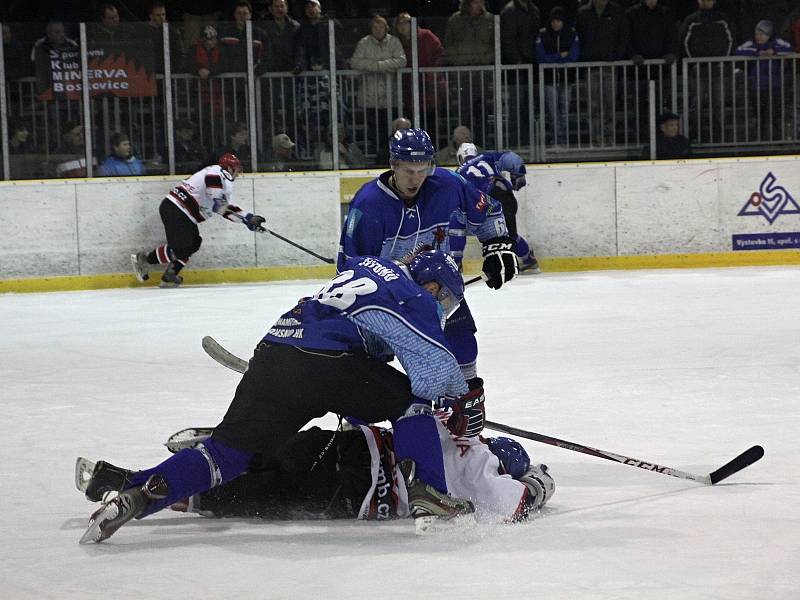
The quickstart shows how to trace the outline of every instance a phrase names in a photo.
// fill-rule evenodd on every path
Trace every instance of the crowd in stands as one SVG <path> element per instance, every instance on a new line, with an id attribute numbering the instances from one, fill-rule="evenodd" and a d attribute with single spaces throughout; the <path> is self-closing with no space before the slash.
<path id="1" fill-rule="evenodd" d="M 738 56 L 770 57 L 800 50 L 800 9 L 793 0 L 470 0 L 451 1 L 281 0 L 178 1 L 160 0 L 148 2 L 66 3 L 51 14 L 27 14 L 31 7 L 13 0 L 4 9 L 3 21 L 33 21 L 47 16 L 47 23 L 32 25 L 45 35 L 32 42 L 25 39 L 24 28 L 2 27 L 6 79 L 35 76 L 43 100 L 52 82 L 47 73 L 52 56 L 68 57 L 79 51 L 76 23 L 86 20 L 89 48 L 149 48 L 147 68 L 158 74 L 165 70 L 162 23 L 170 22 L 169 55 L 171 72 L 192 74 L 209 83 L 202 88 L 203 99 L 214 111 L 223 112 L 217 74 L 246 71 L 248 60 L 246 24 L 252 20 L 252 59 L 256 74 L 313 72 L 330 68 L 329 21 L 333 21 L 337 39 L 336 67 L 362 72 L 356 106 L 366 109 L 366 148 L 355 145 L 343 126 L 338 132 L 340 164 L 353 168 L 365 166 L 365 154 L 379 156 L 394 115 L 388 108 L 391 91 L 386 74 L 411 65 L 411 16 L 418 17 L 418 63 L 420 67 L 487 65 L 494 64 L 494 15 L 500 14 L 501 55 L 503 64 L 546 64 L 630 60 L 637 66 L 649 59 L 663 59 L 668 65 L 683 57 Z M 193 168 L 221 152 L 235 152 L 245 165 L 250 164 L 249 129 L 243 122 L 228 128 L 223 147 L 197 150 L 197 124 L 179 119 L 174 130 L 176 162 Z M 553 70 L 539 83 L 545 87 L 548 144 L 560 144 L 567 138 L 565 116 L 573 99 L 573 86 Z M 100 171 L 112 175 L 146 172 L 127 135 L 115 133 Z M 81 173 L 80 126 L 61 127 L 61 147 L 49 149 L 76 157 L 58 165 L 58 175 Z M 271 170 L 290 169 L 296 144 L 285 132 L 274 134 L 266 168 Z M 748 73 L 752 90 L 762 91 L 781 86 L 780 63 L 766 60 Z M 611 80 L 599 69 L 588 74 L 597 107 L 613 103 Z M 593 137 L 601 142 L 615 135 L 614 112 L 594 108 Z M 10 153 L 31 152 L 30 127 L 20 122 L 11 128 Z M 445 84 L 436 73 L 425 73 L 423 105 L 430 111 Z M 774 116 L 783 97 L 779 89 L 773 94 L 760 93 L 756 109 Z M 457 128 L 451 143 L 440 150 L 440 164 L 455 164 L 455 150 L 464 133 Z M 332 137 L 329 131 L 314 156 L 322 163 L 331 163 Z M 712 73 L 710 84 L 692 91 L 701 107 L 708 92 L 721 84 Z M 305 89 L 303 101 L 324 96 L 325 89 Z M 766 126 L 779 138 L 782 124 L 774 117 Z M 329 108 L 319 99 L 311 108 L 324 112 Z M 322 78 L 306 85 L 326 85 Z M 402 86 L 407 97 L 411 85 Z"/>

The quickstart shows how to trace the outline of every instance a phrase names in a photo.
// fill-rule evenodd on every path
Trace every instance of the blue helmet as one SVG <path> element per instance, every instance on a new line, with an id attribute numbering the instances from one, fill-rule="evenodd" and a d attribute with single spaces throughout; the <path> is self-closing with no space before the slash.
<path id="1" fill-rule="evenodd" d="M 500 462 L 503 472 L 511 475 L 513 479 L 518 479 L 527 472 L 530 466 L 530 460 L 529 456 L 523 447 L 516 441 L 510 438 L 504 437 L 488 438 L 488 445 L 491 452 L 497 456 Z"/>
<path id="2" fill-rule="evenodd" d="M 408 266 L 413 280 L 421 286 L 431 281 L 435 281 L 441 286 L 436 299 L 443 308 L 445 317 L 452 315 L 459 306 L 464 297 L 464 283 L 457 264 L 451 255 L 439 250 L 425 250 L 412 258 Z"/>
<path id="3" fill-rule="evenodd" d="M 495 165 L 496 170 L 501 173 L 507 172 L 513 189 L 515 191 L 519 190 L 526 185 L 526 168 L 520 156 L 513 152 L 508 151 L 502 154 Z"/>
<path id="4" fill-rule="evenodd" d="M 435 150 L 432 142 L 427 132 L 423 129 L 411 128 L 397 130 L 390 141 L 389 148 L 390 160 L 413 162 L 432 162 L 435 154 Z"/>

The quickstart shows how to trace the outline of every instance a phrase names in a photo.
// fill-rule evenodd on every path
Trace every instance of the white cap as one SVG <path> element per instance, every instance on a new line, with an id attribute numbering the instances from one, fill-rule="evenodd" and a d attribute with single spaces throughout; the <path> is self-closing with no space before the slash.
<path id="1" fill-rule="evenodd" d="M 457 151 L 457 157 L 459 165 L 461 165 L 471 158 L 478 155 L 477 147 L 473 143 L 465 142 L 460 145 Z"/>

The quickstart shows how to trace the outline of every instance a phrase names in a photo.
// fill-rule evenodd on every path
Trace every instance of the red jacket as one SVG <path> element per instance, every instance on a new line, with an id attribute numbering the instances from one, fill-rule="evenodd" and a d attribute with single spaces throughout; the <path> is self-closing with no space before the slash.
<path id="1" fill-rule="evenodd" d="M 443 65 L 444 48 L 438 37 L 430 29 L 418 28 L 418 67 L 431 67 Z M 424 78 L 420 78 L 421 94 L 424 88 L 425 97 L 419 98 L 424 105 L 420 109 L 425 111 L 425 105 L 431 110 L 437 100 L 441 103 L 446 97 L 446 88 L 444 78 L 433 73 L 425 73 Z M 412 67 L 412 57 L 411 40 L 399 36 L 406 56 L 406 67 Z M 409 114 L 411 110 L 410 75 L 403 78 L 408 79 L 408 83 L 403 85 L 406 92 L 404 99 L 404 108 Z M 439 88 L 437 97 L 436 87 Z"/>

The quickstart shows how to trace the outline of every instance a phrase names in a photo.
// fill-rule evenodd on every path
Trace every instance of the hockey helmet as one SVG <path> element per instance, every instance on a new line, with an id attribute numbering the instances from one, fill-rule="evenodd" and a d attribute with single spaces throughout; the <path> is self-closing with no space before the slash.
<path id="1" fill-rule="evenodd" d="M 225 153 L 220 156 L 218 160 L 218 165 L 225 171 L 234 177 L 242 172 L 242 165 L 240 160 L 232 153 Z"/>
<path id="2" fill-rule="evenodd" d="M 465 142 L 460 145 L 457 151 L 457 157 L 459 165 L 462 165 L 470 159 L 478 155 L 477 147 L 473 143 Z"/>
<path id="3" fill-rule="evenodd" d="M 433 165 L 435 151 L 434 146 L 428 134 L 425 130 L 417 128 L 398 129 L 390 140 L 389 149 L 390 161 L 421 162 L 428 162 Z"/>
<path id="4" fill-rule="evenodd" d="M 493 438 L 489 438 L 487 442 L 491 452 L 496 455 L 499 460 L 503 474 L 510 474 L 512 478 L 517 479 L 526 473 L 530 466 L 530 459 L 525 449 L 515 440 L 505 437 L 497 437 Z"/>
<path id="5" fill-rule="evenodd" d="M 435 280 L 440 286 L 436 299 L 442 307 L 446 319 L 456 311 L 464 297 L 464 283 L 457 264 L 453 257 L 444 251 L 436 250 L 425 250 L 413 257 L 408 266 L 413 280 L 421 286 Z"/>
<path id="6" fill-rule="evenodd" d="M 517 191 L 526 185 L 526 168 L 520 156 L 513 152 L 508 151 L 502 154 L 495 165 L 496 170 L 506 179 L 510 182 L 514 191 Z"/>

